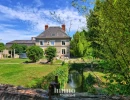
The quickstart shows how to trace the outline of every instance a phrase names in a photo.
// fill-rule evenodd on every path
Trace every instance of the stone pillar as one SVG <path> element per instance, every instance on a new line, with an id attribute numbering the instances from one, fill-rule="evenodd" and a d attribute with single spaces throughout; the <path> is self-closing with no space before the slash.
<path id="1" fill-rule="evenodd" d="M 12 57 L 12 48 L 11 50 L 11 59 Z"/>
<path id="2" fill-rule="evenodd" d="M 15 57 L 15 48 L 14 50 L 14 59 Z"/>

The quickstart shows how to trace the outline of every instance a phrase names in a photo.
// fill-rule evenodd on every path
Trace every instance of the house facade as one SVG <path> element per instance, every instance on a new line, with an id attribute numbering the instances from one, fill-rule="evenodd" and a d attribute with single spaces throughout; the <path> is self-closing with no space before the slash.
<path id="1" fill-rule="evenodd" d="M 71 37 L 70 37 L 66 34 L 65 25 L 63 25 L 60 27 L 50 27 L 47 25 L 45 25 L 45 29 L 42 33 L 35 37 L 34 38 L 33 36 L 31 40 L 16 40 L 6 43 L 6 46 L 9 47 L 14 43 L 23 44 L 27 45 L 28 46 L 35 45 L 39 46 L 45 51 L 46 48 L 50 46 L 54 46 L 56 48 L 57 52 L 56 56 L 59 57 L 70 57 L 70 43 Z"/>

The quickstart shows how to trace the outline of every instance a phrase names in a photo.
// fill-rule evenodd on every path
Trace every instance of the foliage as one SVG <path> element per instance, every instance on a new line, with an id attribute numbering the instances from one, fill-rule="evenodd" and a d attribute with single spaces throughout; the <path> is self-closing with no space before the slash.
<path id="1" fill-rule="evenodd" d="M 85 75 L 84 78 L 83 87 L 83 91 L 86 92 L 95 94 L 96 92 L 96 90 L 93 85 L 94 85 L 95 81 L 96 82 L 94 77 L 93 77 L 90 73 L 88 77 L 87 76 L 85 80 Z M 91 80 L 91 78 L 92 78 L 92 79 Z"/>
<path id="2" fill-rule="evenodd" d="M 90 42 L 86 41 L 85 35 L 84 32 L 85 31 L 79 32 L 77 30 L 76 34 L 74 34 L 72 39 L 70 43 L 70 48 L 71 46 L 70 52 L 71 56 L 80 57 L 86 56 L 90 56 L 91 54 L 92 48 L 90 48 Z"/>
<path id="3" fill-rule="evenodd" d="M 54 57 L 56 56 L 56 48 L 51 46 L 49 47 L 47 47 L 45 51 L 46 59 L 47 57 L 48 62 L 52 62 Z"/>
<path id="4" fill-rule="evenodd" d="M 88 78 L 87 76 L 86 81 L 88 85 L 92 85 L 96 83 L 95 77 L 89 73 Z"/>
<path id="5" fill-rule="evenodd" d="M 90 11 L 90 13 L 89 18 L 88 16 L 85 18 L 88 18 L 87 21 L 88 30 L 85 34 L 88 41 L 91 42 L 91 46 L 93 49 L 93 57 L 97 57 L 103 60 L 104 60 L 105 63 L 102 64 L 102 66 L 105 72 L 109 72 L 108 76 L 106 76 L 109 81 L 106 87 L 108 88 L 109 94 L 114 88 L 113 94 L 116 93 L 125 94 L 129 94 L 130 92 L 128 87 L 130 87 L 130 62 L 130 48 L 129 50 L 130 42 L 130 22 L 129 18 L 130 6 L 130 1 L 128 0 L 96 0 L 96 2 L 94 6 L 94 9 Z M 78 0 L 73 0 L 76 1 L 80 1 Z"/>
<path id="6" fill-rule="evenodd" d="M 27 46 L 26 45 L 14 43 L 13 45 L 12 43 L 11 49 L 13 49 L 14 50 L 15 48 L 15 52 L 16 54 L 25 53 L 27 48 Z M 13 51 L 12 53 L 14 53 Z M 11 53 L 11 52 L 10 51 L 10 53 Z"/>
<path id="7" fill-rule="evenodd" d="M 112 91 L 114 86 L 114 93 L 129 94 L 130 90 L 128 87 L 130 87 L 130 63 L 130 54 L 129 50 L 130 50 L 128 45 L 130 45 L 130 28 L 129 30 L 130 25 L 130 21 L 128 16 L 130 11 L 130 1 L 128 0 L 106 0 L 102 1 L 100 0 L 96 0 L 95 8 L 94 9 L 92 13 L 90 13 L 90 18 L 88 19 L 89 29 L 90 33 L 94 32 L 97 36 L 92 36 L 92 40 L 100 45 L 99 49 L 97 49 L 93 48 L 98 52 L 98 57 L 104 60 L 105 63 L 101 65 L 103 67 L 105 72 L 109 72 L 111 73 L 107 75 L 109 76 L 106 76 L 109 81 L 107 85 L 109 92 L 111 89 Z M 121 90 L 124 88 L 126 90 Z M 115 83 L 115 86 L 112 85 Z"/>
<path id="8" fill-rule="evenodd" d="M 62 61 L 62 66 L 65 65 L 65 61 Z"/>
<path id="9" fill-rule="evenodd" d="M 32 86 L 30 87 L 34 88 L 38 88 L 40 85 L 40 88 L 44 89 L 48 89 L 50 82 L 54 81 L 56 74 L 58 77 L 58 81 L 60 84 L 60 88 L 64 88 L 64 87 L 68 80 L 68 68 L 65 64 L 64 66 L 59 66 L 61 67 L 56 68 L 56 70 L 50 73 L 42 78 L 41 81 L 37 81 L 33 82 L 36 84 L 32 84 Z"/>
<path id="10" fill-rule="evenodd" d="M 26 52 L 29 59 L 33 61 L 31 62 L 36 62 L 37 61 L 43 57 L 43 49 L 38 46 L 30 46 L 27 50 L 27 52 Z"/>
<path id="11" fill-rule="evenodd" d="M 5 49 L 4 43 L 0 43 L 0 52 Z"/>
<path id="12" fill-rule="evenodd" d="M 98 51 L 101 49 L 102 49 L 100 43 L 98 42 L 100 34 L 101 34 L 100 30 L 99 19 L 99 15 L 100 5 L 99 0 L 97 0 L 96 3 L 96 4 L 93 10 L 90 10 L 90 13 L 87 19 L 88 32 L 86 32 L 86 35 L 85 33 L 87 39 L 91 42 L 91 46 L 93 49 L 93 57 L 100 57 L 101 55 L 100 56 Z"/>

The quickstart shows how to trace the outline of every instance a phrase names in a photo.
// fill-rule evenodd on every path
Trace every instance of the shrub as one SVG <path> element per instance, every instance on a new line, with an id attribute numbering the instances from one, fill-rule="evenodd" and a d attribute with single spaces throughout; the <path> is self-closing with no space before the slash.
<path id="1" fill-rule="evenodd" d="M 54 57 L 56 56 L 56 48 L 54 47 L 49 47 L 47 48 L 46 48 L 45 52 L 47 60 L 49 61 L 47 62 L 52 62 Z"/>
<path id="2" fill-rule="evenodd" d="M 84 79 L 83 86 L 84 87 L 83 90 L 85 92 L 92 93 L 93 94 L 97 93 L 97 92 L 94 86 L 93 86 L 96 82 L 94 75 L 93 77 L 89 72 L 89 74 L 86 78 L 86 80 L 84 75 L 84 77 L 85 81 Z"/>
<path id="3" fill-rule="evenodd" d="M 27 50 L 26 55 L 27 53 L 28 58 L 33 62 L 35 62 L 42 58 L 43 56 L 43 49 L 38 46 L 30 46 Z"/>
<path id="4" fill-rule="evenodd" d="M 60 84 L 60 88 L 64 88 L 64 87 L 68 80 L 68 67 L 64 65 L 64 66 L 61 67 L 61 66 L 57 68 L 54 72 L 49 73 L 47 76 L 43 77 L 42 82 L 44 84 L 41 85 L 43 89 L 48 89 L 49 85 L 50 82 L 54 81 L 56 74 L 58 77 L 58 81 Z"/>
<path id="5" fill-rule="evenodd" d="M 35 88 L 41 88 L 45 90 L 46 89 L 48 89 L 50 82 L 54 81 L 55 79 L 56 74 L 58 77 L 58 81 L 60 84 L 60 88 L 64 88 L 64 87 L 68 80 L 68 66 L 63 65 L 65 66 L 61 66 L 57 68 L 56 69 L 56 70 L 48 74 L 41 79 L 35 80 L 33 80 L 29 85 L 28 83 L 28 87 Z"/>
<path id="6" fill-rule="evenodd" d="M 92 85 L 96 83 L 95 77 L 93 76 L 89 73 L 88 77 L 86 79 L 87 84 Z"/>
<path id="7" fill-rule="evenodd" d="M 64 60 L 62 63 L 62 67 L 65 63 L 65 62 Z"/>
<path id="8" fill-rule="evenodd" d="M 0 52 L 5 49 L 5 47 L 4 43 L 0 43 Z"/>

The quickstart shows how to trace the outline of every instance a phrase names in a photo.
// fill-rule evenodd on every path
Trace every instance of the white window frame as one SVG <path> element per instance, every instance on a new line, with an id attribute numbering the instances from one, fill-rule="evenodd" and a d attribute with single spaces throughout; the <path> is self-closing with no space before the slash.
<path id="1" fill-rule="evenodd" d="M 66 48 L 61 48 L 61 53 L 62 55 L 66 55 Z M 65 54 L 62 54 L 62 50 L 65 49 Z"/>
<path id="2" fill-rule="evenodd" d="M 55 46 L 55 40 L 51 40 L 49 42 L 50 47 L 51 46 Z M 52 41 L 54 42 L 54 45 L 51 44 Z"/>
<path id="3" fill-rule="evenodd" d="M 39 40 L 39 45 L 41 46 L 45 46 L 44 45 L 44 40 Z M 40 41 L 41 43 L 42 41 L 43 45 L 41 45 Z"/>
<path id="4" fill-rule="evenodd" d="M 61 40 L 61 45 L 64 46 L 66 45 L 66 40 Z M 62 45 L 62 41 L 65 41 L 65 45 Z"/>

